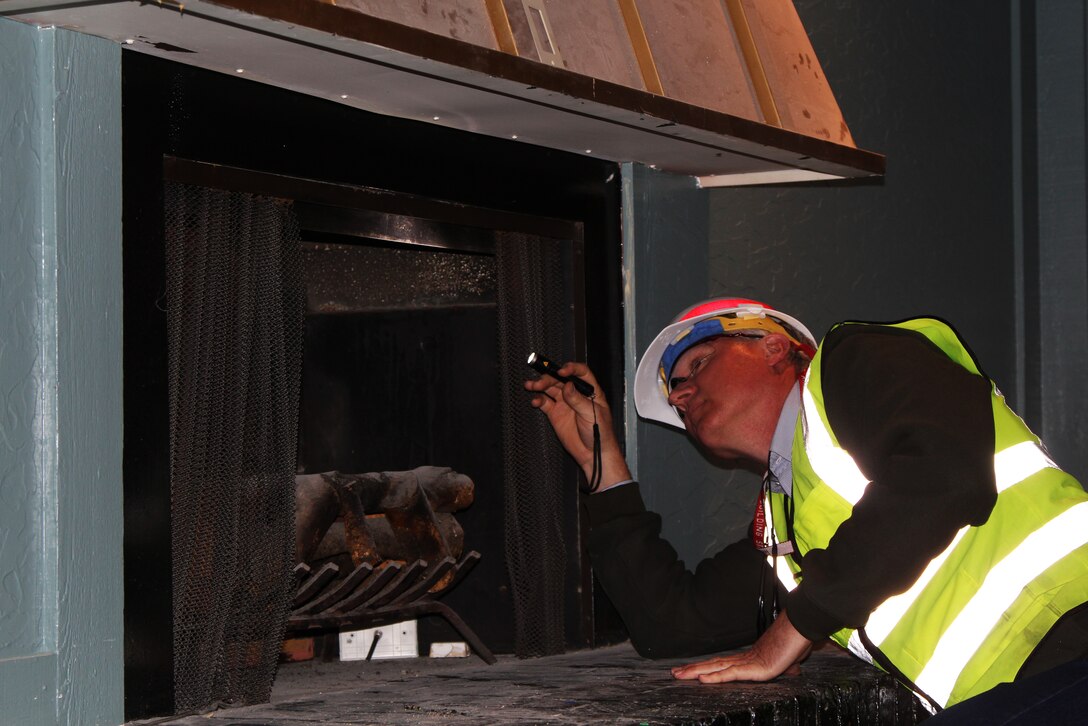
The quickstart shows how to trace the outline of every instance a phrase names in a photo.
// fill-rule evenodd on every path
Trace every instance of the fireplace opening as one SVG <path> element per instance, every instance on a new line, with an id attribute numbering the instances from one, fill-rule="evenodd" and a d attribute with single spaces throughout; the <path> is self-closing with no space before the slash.
<path id="1" fill-rule="evenodd" d="M 525 656 L 554 655 L 589 643 L 590 579 L 580 540 L 576 466 L 560 451 L 543 417 L 526 405 L 524 351 L 549 350 L 561 360 L 584 358 L 580 224 L 515 215 L 370 189 L 267 174 L 169 157 L 164 166 L 170 421 L 170 473 L 175 697 L 182 710 L 198 710 L 210 702 L 251 703 L 268 699 L 277 646 L 284 636 L 359 629 L 432 613 L 444 619 L 421 619 L 422 644 L 463 640 L 490 662 L 493 649 Z M 285 565 L 294 564 L 297 594 Z"/>
<path id="2" fill-rule="evenodd" d="M 593 580 L 584 556 L 575 469 L 561 457 L 549 463 L 534 447 L 553 442 L 520 386 L 529 349 L 590 360 L 610 401 L 622 401 L 619 248 L 619 174 L 615 165 L 370 114 L 137 54 L 124 54 L 125 105 L 124 141 L 126 718 L 134 719 L 201 709 L 177 690 L 188 625 L 176 618 L 179 599 L 174 532 L 194 528 L 176 522 L 171 479 L 170 356 L 167 238 L 170 188 L 179 185 L 250 198 L 284 214 L 283 228 L 295 230 L 302 344 L 295 435 L 286 480 L 337 472 L 347 477 L 411 471 L 420 466 L 447 467 L 473 482 L 474 503 L 451 514 L 463 532 L 462 556 L 479 551 L 476 565 L 440 599 L 494 652 L 537 655 L 617 641 L 624 632 Z M 545 616 L 517 615 L 518 572 L 554 596 Z M 422 653 L 427 642 L 464 639 L 439 615 L 418 618 Z M 534 561 L 549 537 L 558 544 L 558 567 L 541 576 Z M 261 650 L 252 639 L 231 646 L 246 664 Z M 287 552 L 286 569 L 296 565 L 293 536 L 287 546 L 263 544 L 261 550 Z M 519 492 L 511 483 L 534 475 L 549 483 Z M 197 656 L 197 670 L 213 669 L 218 655 Z M 548 511 L 529 498 L 543 492 L 555 499 Z M 534 544 L 519 555 L 511 552 L 511 539 Z M 524 624 L 549 626 L 545 633 L 521 633 Z M 291 617 L 296 578 L 282 608 Z M 253 498 L 256 490 L 234 487 L 233 494 Z M 278 518 L 257 507 L 254 521 Z M 516 518 L 534 511 L 537 523 Z"/>
<path id="3" fill-rule="evenodd" d="M 524 396 L 509 390 L 526 371 L 519 363 L 524 345 L 552 346 L 560 356 L 577 357 L 585 350 L 573 321 L 585 316 L 573 292 L 584 275 L 575 263 L 581 256 L 581 226 L 401 197 L 392 211 L 354 210 L 304 202 L 298 204 L 307 304 L 298 458 L 298 473 L 343 472 L 402 472 L 422 466 L 446 466 L 474 482 L 473 503 L 455 514 L 466 552 L 479 552 L 479 563 L 442 599 L 492 651 L 539 655 L 588 644 L 586 566 L 579 548 L 577 506 L 570 496 L 578 473 L 543 439 L 524 454 L 538 461 L 518 469 L 512 427 L 532 425 Z M 550 599 L 539 588 L 511 583 L 511 560 L 526 558 L 525 552 L 508 557 L 508 548 L 531 550 L 532 560 L 523 565 L 533 578 L 560 579 Z M 431 617 L 419 622 L 419 647 L 425 654 L 430 643 L 463 640 L 444 619 Z M 518 492 L 519 487 L 567 489 L 568 495 L 546 497 Z M 570 312 L 547 325 L 554 309 Z M 522 518 L 522 529 L 511 527 L 508 517 Z"/>
<path id="4" fill-rule="evenodd" d="M 302 230 L 302 249 L 307 293 L 305 338 L 297 470 L 300 476 L 337 472 L 343 474 L 408 472 L 422 466 L 444 466 L 471 482 L 468 507 L 436 514 L 440 541 L 456 539 L 454 559 L 473 551 L 482 555 L 469 574 L 442 598 L 490 648 L 503 653 L 513 649 L 513 604 L 504 567 L 500 407 L 498 398 L 497 275 L 493 252 L 434 247 L 351 235 L 335 235 Z M 313 549 L 312 568 L 321 567 L 332 553 L 350 551 L 348 530 L 360 525 L 339 515 L 340 501 L 330 502 L 331 488 L 325 487 L 323 525 L 332 514 L 339 517 Z M 442 618 L 419 620 L 418 646 L 425 654 L 430 643 L 464 640 Z M 357 563 L 342 553 L 337 559 L 341 574 L 346 575 Z M 390 473 L 383 481 L 406 478 Z M 324 646 L 335 642 L 326 635 Z M 297 516 L 305 510 L 300 500 Z"/>

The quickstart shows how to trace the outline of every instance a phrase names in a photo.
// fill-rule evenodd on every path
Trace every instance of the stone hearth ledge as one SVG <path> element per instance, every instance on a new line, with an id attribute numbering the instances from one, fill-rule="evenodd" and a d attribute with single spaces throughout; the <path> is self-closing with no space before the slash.
<path id="1" fill-rule="evenodd" d="M 802 675 L 762 684 L 748 683 L 705 685 L 674 680 L 668 668 L 685 660 L 649 660 L 639 657 L 629 643 L 537 659 L 522 660 L 501 655 L 497 664 L 489 667 L 476 659 L 408 659 L 379 661 L 284 664 L 279 669 L 271 703 L 173 719 L 165 723 L 183 725 L 283 726 L 307 724 L 541 724 L 914 724 L 923 716 L 912 695 L 891 677 L 830 645 L 816 650 L 803 667 Z"/>

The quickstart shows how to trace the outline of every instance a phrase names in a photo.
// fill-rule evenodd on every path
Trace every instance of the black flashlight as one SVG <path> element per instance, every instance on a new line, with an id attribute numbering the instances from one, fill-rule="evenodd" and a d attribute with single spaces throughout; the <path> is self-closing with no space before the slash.
<path id="1" fill-rule="evenodd" d="M 551 376 L 558 381 L 563 382 L 571 381 L 579 393 L 586 397 L 594 397 L 594 389 L 592 385 L 579 378 L 561 375 L 557 373 L 560 366 L 554 363 L 544 355 L 534 352 L 529 354 L 527 364 L 539 373 Z"/>

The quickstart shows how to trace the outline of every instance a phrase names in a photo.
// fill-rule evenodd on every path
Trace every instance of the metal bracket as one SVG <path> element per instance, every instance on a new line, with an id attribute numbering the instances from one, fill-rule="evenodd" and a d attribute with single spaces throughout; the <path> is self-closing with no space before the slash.
<path id="1" fill-rule="evenodd" d="M 558 46 L 554 39 L 555 35 L 550 24 L 544 4 L 544 0 L 521 0 L 525 11 L 535 47 L 541 62 L 556 66 L 563 67 L 563 60 Z"/>

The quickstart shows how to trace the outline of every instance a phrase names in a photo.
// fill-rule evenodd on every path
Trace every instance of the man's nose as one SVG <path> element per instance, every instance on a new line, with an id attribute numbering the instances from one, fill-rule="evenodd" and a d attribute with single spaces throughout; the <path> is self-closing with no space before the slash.
<path id="1" fill-rule="evenodd" d="M 686 401 L 691 395 L 693 391 L 693 385 L 688 381 L 684 381 L 673 388 L 668 397 L 668 403 L 673 406 L 683 410 Z"/>

